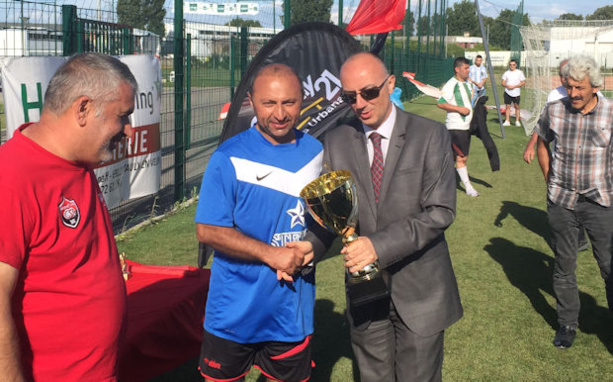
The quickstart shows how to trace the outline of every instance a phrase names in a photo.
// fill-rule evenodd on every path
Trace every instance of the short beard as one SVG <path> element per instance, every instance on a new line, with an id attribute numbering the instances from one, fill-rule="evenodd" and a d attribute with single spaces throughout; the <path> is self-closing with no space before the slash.
<path id="1" fill-rule="evenodd" d="M 103 146 L 100 149 L 98 153 L 98 158 L 100 162 L 101 163 L 110 162 L 113 158 L 113 154 L 111 148 L 111 141 L 109 138 L 109 140 L 105 142 Z"/>

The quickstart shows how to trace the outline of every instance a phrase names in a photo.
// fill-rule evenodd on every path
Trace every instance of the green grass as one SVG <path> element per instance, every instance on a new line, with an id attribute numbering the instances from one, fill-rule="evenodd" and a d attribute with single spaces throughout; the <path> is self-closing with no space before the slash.
<path id="1" fill-rule="evenodd" d="M 506 139 L 502 139 L 494 112 L 488 114 L 490 130 L 500 152 L 501 170 L 495 173 L 490 171 L 485 151 L 480 141 L 473 136 L 468 167 L 475 187 L 482 195 L 472 199 L 458 189 L 457 219 L 446 233 L 465 311 L 464 317 L 446 331 L 444 381 L 608 381 L 613 373 L 613 331 L 611 327 L 613 316 L 607 309 L 603 283 L 590 250 L 579 254 L 577 272 L 582 304 L 579 332 L 574 346 L 567 350 L 558 350 L 551 344 L 556 328 L 555 301 L 551 284 L 553 254 L 547 244 L 549 233 L 545 209 L 546 189 L 538 164 L 527 165 L 521 158 L 527 138 L 522 127 L 506 126 Z M 312 381 L 357 381 L 357 374 L 352 365 L 347 325 L 344 316 L 345 307 L 342 258 L 335 255 L 318 264 L 317 278 L 316 326 L 313 357 L 316 364 Z M 195 206 L 191 206 L 155 224 L 130 233 L 118 241 L 119 251 L 125 251 L 130 259 L 152 264 L 197 264 L 197 246 L 193 221 Z M 434 100 L 421 98 L 407 105 L 408 110 L 441 121 L 446 115 L 434 105 Z M 192 361 L 172 372 L 160 377 L 156 381 L 200 381 Z M 256 371 L 248 376 L 247 381 L 260 380 Z"/>

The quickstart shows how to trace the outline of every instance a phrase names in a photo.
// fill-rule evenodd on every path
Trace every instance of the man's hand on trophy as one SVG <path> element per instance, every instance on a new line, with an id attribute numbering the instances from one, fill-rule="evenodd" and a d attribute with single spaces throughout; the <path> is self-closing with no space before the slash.
<path id="1" fill-rule="evenodd" d="M 360 236 L 357 240 L 353 241 L 349 245 L 345 245 L 341 251 L 344 256 L 345 263 L 345 267 L 348 268 L 350 273 L 356 272 L 373 263 L 378 260 L 378 257 L 371 241 L 368 237 Z"/>

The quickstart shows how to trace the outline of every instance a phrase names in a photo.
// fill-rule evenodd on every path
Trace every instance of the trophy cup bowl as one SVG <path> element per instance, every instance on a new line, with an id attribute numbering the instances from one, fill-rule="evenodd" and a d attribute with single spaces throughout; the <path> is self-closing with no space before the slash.
<path id="1" fill-rule="evenodd" d="M 305 186 L 299 194 L 304 200 L 312 217 L 322 226 L 330 231 L 342 236 L 343 243 L 349 245 L 359 237 L 355 233 L 358 217 L 358 202 L 355 182 L 350 171 L 346 170 L 337 170 L 322 175 Z M 349 284 L 355 284 L 371 280 L 379 276 L 378 260 L 356 272 L 350 273 L 348 278 Z"/>

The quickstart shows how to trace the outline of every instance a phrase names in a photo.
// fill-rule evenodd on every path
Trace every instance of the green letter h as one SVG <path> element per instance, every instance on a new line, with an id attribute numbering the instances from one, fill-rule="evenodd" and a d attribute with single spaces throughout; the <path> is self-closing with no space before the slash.
<path id="1" fill-rule="evenodd" d="M 38 100 L 33 102 L 28 102 L 27 90 L 25 84 L 21 84 L 21 90 L 22 102 L 24 114 L 24 122 L 30 122 L 29 117 L 29 110 L 34 109 L 38 109 L 41 114 L 42 112 L 43 102 L 41 82 L 38 83 L 36 83 L 37 89 Z"/>

